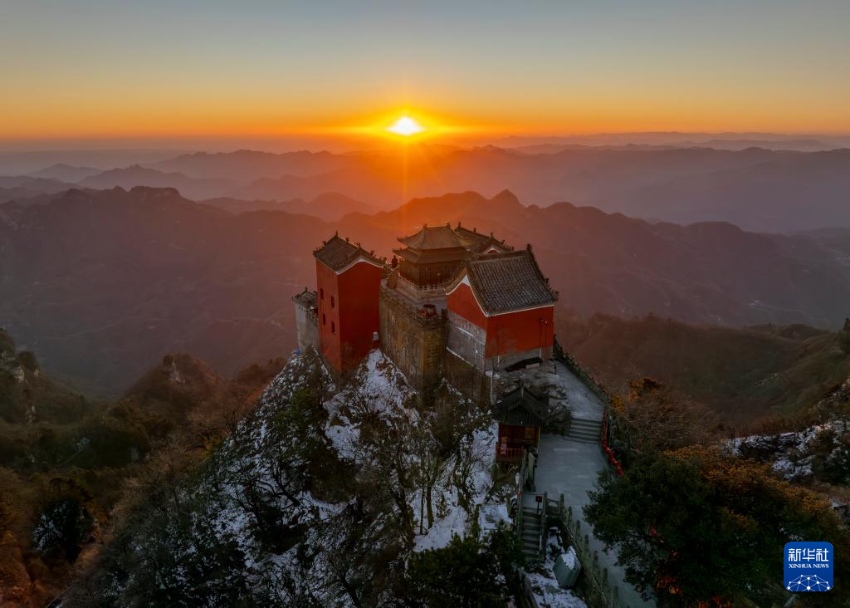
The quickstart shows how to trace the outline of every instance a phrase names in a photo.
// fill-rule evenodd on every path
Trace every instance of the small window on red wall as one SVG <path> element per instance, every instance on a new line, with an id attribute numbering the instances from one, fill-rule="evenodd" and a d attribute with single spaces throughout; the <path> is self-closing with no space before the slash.
<path id="1" fill-rule="evenodd" d="M 325 325 L 326 325 L 326 314 L 323 313 L 322 316 L 322 324 Z"/>
<path id="2" fill-rule="evenodd" d="M 335 308 L 335 298 L 332 294 L 330 298 L 331 307 L 332 309 Z"/>
<path id="3" fill-rule="evenodd" d="M 335 334 L 335 322 L 332 321 L 331 324 L 331 328 L 332 334 Z"/>
<path id="4" fill-rule="evenodd" d="M 323 288 L 320 288 L 320 299 L 323 300 L 324 300 L 324 292 Z"/>

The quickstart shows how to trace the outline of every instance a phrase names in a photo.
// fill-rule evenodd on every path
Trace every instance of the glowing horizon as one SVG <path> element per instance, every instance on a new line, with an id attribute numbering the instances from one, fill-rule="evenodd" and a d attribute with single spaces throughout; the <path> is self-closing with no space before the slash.
<path id="1" fill-rule="evenodd" d="M 0 11 L 0 54 L 11 59 L 0 64 L 5 93 L 0 114 L 0 141 L 82 139 L 325 136 L 378 135 L 380 121 L 408 106 L 431 140 L 471 136 L 555 136 L 634 132 L 755 132 L 785 134 L 850 134 L 850 81 L 842 76 L 850 71 L 850 4 L 816 0 L 803 5 L 782 1 L 768 5 L 694 5 L 655 0 L 644 3 L 569 3 L 487 4 L 487 10 L 455 3 L 376 3 L 368 12 L 339 0 L 295 9 L 250 0 L 239 7 L 214 4 L 176 6 L 164 0 L 131 6 L 97 0 L 76 2 L 8 0 Z"/>
<path id="2" fill-rule="evenodd" d="M 405 115 L 399 118 L 390 126 L 386 128 L 386 131 L 404 137 L 411 137 L 423 133 L 426 129 L 418 123 L 415 118 Z"/>

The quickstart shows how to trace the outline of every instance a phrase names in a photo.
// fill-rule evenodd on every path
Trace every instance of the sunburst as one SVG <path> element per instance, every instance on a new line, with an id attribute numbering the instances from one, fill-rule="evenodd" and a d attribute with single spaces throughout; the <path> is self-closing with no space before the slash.
<path id="1" fill-rule="evenodd" d="M 411 137 L 424 132 L 425 128 L 413 118 L 404 114 L 396 120 L 393 124 L 385 129 L 389 132 L 404 137 Z"/>

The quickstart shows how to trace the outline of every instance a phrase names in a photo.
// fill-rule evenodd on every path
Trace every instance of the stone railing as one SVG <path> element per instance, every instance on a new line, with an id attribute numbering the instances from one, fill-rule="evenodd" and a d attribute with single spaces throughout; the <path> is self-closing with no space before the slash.
<path id="1" fill-rule="evenodd" d="M 600 444 L 610 464 L 618 475 L 623 475 L 624 471 L 622 466 L 609 444 L 610 432 L 612 416 L 611 395 L 600 382 L 582 367 L 569 353 L 565 352 L 556 338 L 553 349 L 553 357 L 562 363 L 592 391 L 600 400 L 604 406 Z"/>
<path id="2" fill-rule="evenodd" d="M 579 364 L 570 354 L 566 352 L 555 337 L 553 349 L 553 357 L 562 363 L 588 387 L 600 400 L 606 408 L 610 406 L 611 396 L 609 392 L 604 388 L 600 382 Z"/>
<path id="3" fill-rule="evenodd" d="M 547 509 L 550 513 L 550 517 L 557 517 L 561 522 L 570 538 L 570 542 L 576 551 L 592 592 L 596 597 L 596 601 L 588 603 L 595 606 L 604 606 L 608 608 L 630 608 L 622 597 L 619 585 L 611 578 L 608 568 L 601 565 L 599 560 L 598 551 L 590 549 L 590 529 L 585 530 L 580 520 L 574 516 L 571 506 L 565 508 L 563 494 L 558 501 L 552 500 L 547 500 Z"/>
<path id="4" fill-rule="evenodd" d="M 442 282 L 437 284 L 421 285 L 415 283 L 404 277 L 400 273 L 395 276 L 395 280 L 392 282 L 392 286 L 399 291 L 407 294 L 412 298 L 423 301 L 434 300 L 444 300 L 446 297 L 446 288 L 449 282 Z"/>

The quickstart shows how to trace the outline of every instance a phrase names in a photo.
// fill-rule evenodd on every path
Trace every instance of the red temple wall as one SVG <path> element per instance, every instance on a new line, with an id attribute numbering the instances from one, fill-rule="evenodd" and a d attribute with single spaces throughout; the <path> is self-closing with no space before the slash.
<path id="1" fill-rule="evenodd" d="M 316 265 L 319 338 L 319 345 L 321 353 L 328 363 L 338 371 L 342 369 L 341 346 L 339 327 L 340 323 L 339 316 L 339 283 L 337 274 L 317 259 Z M 335 305 L 331 306 L 332 298 Z"/>
<path id="2" fill-rule="evenodd" d="M 379 315 L 379 299 L 382 270 L 372 264 L 365 262 L 358 262 L 338 277 L 339 298 L 337 304 L 339 321 L 337 331 L 341 339 L 341 356 L 343 366 L 347 368 L 358 364 L 369 352 L 373 345 L 374 332 L 379 331 L 380 320 Z"/>
<path id="3" fill-rule="evenodd" d="M 548 357 L 554 342 L 554 307 L 550 306 L 508 313 L 487 317 L 481 309 L 470 287 L 462 283 L 447 298 L 447 308 L 486 331 L 487 339 L 484 356 L 489 357 L 543 348 L 544 359 Z"/>
<path id="4" fill-rule="evenodd" d="M 493 316 L 487 318 L 487 341 L 485 355 L 489 357 L 527 351 L 535 349 L 551 350 L 554 342 L 554 307 L 549 306 L 541 308 L 514 312 Z"/>

